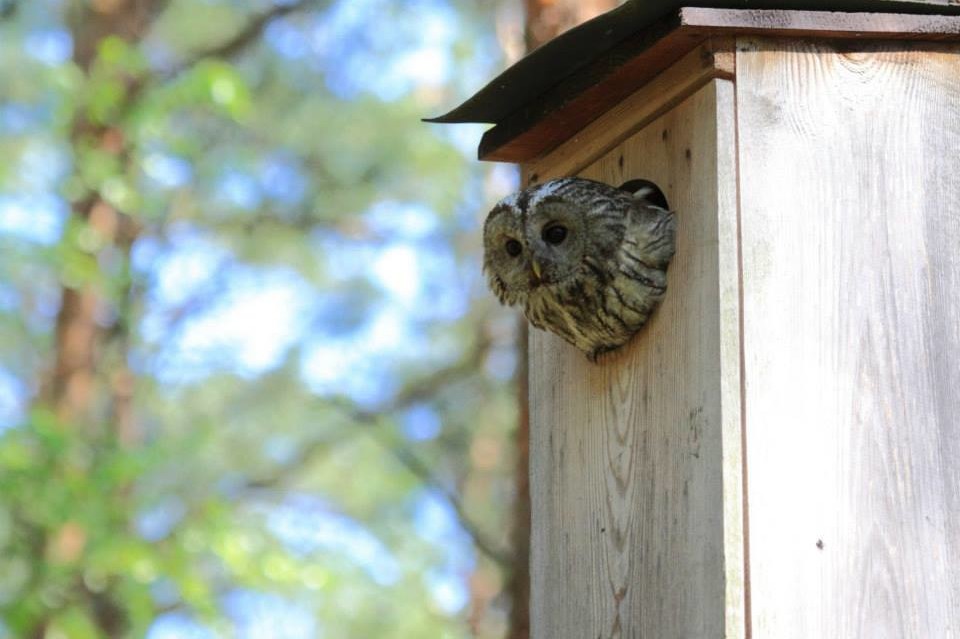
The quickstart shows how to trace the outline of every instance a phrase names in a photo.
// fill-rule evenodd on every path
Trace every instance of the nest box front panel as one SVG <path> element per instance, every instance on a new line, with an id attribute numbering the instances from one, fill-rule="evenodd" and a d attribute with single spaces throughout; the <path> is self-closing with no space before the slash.
<path id="1" fill-rule="evenodd" d="M 533 618 L 550 626 L 535 628 L 535 637 L 610 637 L 612 629 L 629 622 L 629 635 L 671 638 L 730 636 L 731 627 L 742 623 L 742 599 L 732 584 L 741 580 L 738 454 L 723 447 L 739 437 L 737 358 L 731 354 L 730 365 L 720 365 L 724 352 L 737 352 L 736 265 L 720 258 L 721 246 L 735 242 L 735 204 L 729 167 L 734 167 L 732 82 L 715 79 L 589 164 L 578 175 L 616 185 L 640 177 L 660 185 L 677 217 L 676 255 L 668 270 L 668 293 L 646 326 L 623 349 L 601 356 L 598 364 L 589 363 L 579 351 L 551 333 L 530 329 L 531 452 L 533 521 Z M 545 165 L 539 179 L 555 177 Z M 724 246 L 723 253 L 736 255 L 735 246 Z"/>

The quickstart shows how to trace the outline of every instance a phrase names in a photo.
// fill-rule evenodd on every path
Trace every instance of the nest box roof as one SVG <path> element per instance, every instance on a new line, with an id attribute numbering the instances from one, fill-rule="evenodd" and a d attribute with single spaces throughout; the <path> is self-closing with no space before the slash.
<path id="1" fill-rule="evenodd" d="M 479 153 L 481 159 L 521 162 L 541 156 L 710 36 L 735 33 L 844 38 L 942 40 L 960 38 L 960 0 L 628 0 L 625 4 L 564 33 L 527 55 L 449 113 L 426 121 L 442 123 L 479 122 L 496 124 L 482 138 Z M 629 64 L 629 78 L 617 72 Z"/>

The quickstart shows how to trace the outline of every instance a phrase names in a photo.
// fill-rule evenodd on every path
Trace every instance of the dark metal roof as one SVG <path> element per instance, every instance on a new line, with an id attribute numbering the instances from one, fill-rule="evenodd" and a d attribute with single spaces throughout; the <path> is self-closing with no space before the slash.
<path id="1" fill-rule="evenodd" d="M 446 123 L 474 122 L 499 123 L 631 36 L 648 28 L 684 7 L 760 10 L 794 10 L 918 14 L 960 15 L 960 0 L 628 0 L 625 4 L 557 37 L 534 51 L 503 72 L 461 105 L 444 115 L 425 120 L 429 122 Z"/>

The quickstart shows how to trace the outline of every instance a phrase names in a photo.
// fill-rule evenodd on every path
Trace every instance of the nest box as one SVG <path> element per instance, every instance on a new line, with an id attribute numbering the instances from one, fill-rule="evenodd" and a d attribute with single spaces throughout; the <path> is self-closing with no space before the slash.
<path id="1" fill-rule="evenodd" d="M 717 0 L 708 2 L 653 0 L 626 4 L 537 49 L 439 122 L 492 122 L 480 145 L 481 159 L 519 163 L 526 183 L 575 174 L 615 184 L 645 177 L 660 186 L 678 217 L 677 247 L 663 304 L 638 337 L 597 366 L 552 334 L 531 330 L 529 363 L 532 517 L 532 631 L 534 639 L 816 639 L 960 637 L 960 2 L 927 0 Z"/>

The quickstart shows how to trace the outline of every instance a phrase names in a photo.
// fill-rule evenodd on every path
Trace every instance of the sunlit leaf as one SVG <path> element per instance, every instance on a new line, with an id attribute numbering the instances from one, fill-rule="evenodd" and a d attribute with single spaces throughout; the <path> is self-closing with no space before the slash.
<path id="1" fill-rule="evenodd" d="M 56 616 L 53 620 L 47 632 L 48 636 L 75 639 L 100 639 L 101 634 L 96 624 L 91 618 L 88 611 L 78 606 L 73 606 Z"/>

